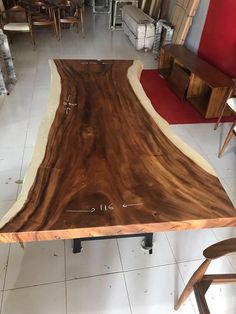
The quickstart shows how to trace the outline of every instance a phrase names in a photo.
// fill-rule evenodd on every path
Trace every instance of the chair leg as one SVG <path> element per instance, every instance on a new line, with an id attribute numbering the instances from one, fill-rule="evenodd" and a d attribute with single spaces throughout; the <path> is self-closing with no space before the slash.
<path id="1" fill-rule="evenodd" d="M 58 17 L 58 35 L 59 41 L 61 38 L 61 27 L 60 18 L 61 20 L 60 12 L 60 8 L 58 8 L 58 15 L 57 13 Z"/>
<path id="2" fill-rule="evenodd" d="M 9 33 L 11 32 L 6 31 L 8 32 L 5 31 L 6 34 L 8 39 L 9 44 L 12 44 L 13 43 L 12 38 L 12 34 Z"/>
<path id="3" fill-rule="evenodd" d="M 222 118 L 224 112 L 227 105 L 227 103 L 226 101 L 223 107 L 219 117 L 214 127 L 214 130 L 216 130 Z"/>
<path id="4" fill-rule="evenodd" d="M 59 19 L 58 26 L 58 38 L 61 39 L 61 24 Z"/>
<path id="5" fill-rule="evenodd" d="M 199 312 L 199 314 L 210 314 L 210 312 L 205 298 L 205 294 L 210 285 L 210 282 L 207 289 L 206 289 L 201 285 L 203 284 L 199 282 L 194 285 L 194 292 L 198 308 Z"/>
<path id="6" fill-rule="evenodd" d="M 53 26 L 55 33 L 56 36 L 58 40 L 60 39 L 58 34 L 57 23 L 56 17 L 55 10 L 53 10 L 53 22 L 54 20 Z"/>
<path id="7" fill-rule="evenodd" d="M 55 15 L 55 10 L 51 8 L 48 9 L 48 14 L 50 22 L 52 22 L 47 26 L 51 27 L 52 34 L 54 37 L 54 34 L 57 38 L 57 29 Z"/>
<path id="8" fill-rule="evenodd" d="M 85 37 L 84 30 L 84 21 L 83 8 L 82 9 L 81 7 L 80 12 L 81 26 L 82 36 Z"/>
<path id="9" fill-rule="evenodd" d="M 231 127 L 229 132 L 222 147 L 219 152 L 218 157 L 219 158 L 220 158 L 225 150 L 225 149 L 230 141 L 233 135 L 234 131 L 234 127 L 236 126 L 236 121 Z"/>
<path id="10" fill-rule="evenodd" d="M 194 284 L 201 280 L 205 273 L 211 262 L 211 260 L 210 259 L 206 259 L 195 272 L 192 276 L 187 284 L 184 289 L 175 306 L 175 310 L 178 310 L 180 307 L 185 301 L 191 293 L 193 290 L 193 288 Z"/>
<path id="11" fill-rule="evenodd" d="M 36 47 L 36 45 L 33 31 L 32 27 L 30 27 L 30 36 L 33 48 L 34 50 Z"/>

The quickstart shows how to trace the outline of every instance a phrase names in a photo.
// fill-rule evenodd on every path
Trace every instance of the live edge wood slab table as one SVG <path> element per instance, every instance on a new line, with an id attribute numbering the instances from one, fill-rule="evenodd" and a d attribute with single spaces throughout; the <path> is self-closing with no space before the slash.
<path id="1" fill-rule="evenodd" d="M 51 60 L 52 84 L 48 107 L 40 127 L 32 160 L 25 177 L 21 193 L 17 201 L 0 221 L 0 242 L 19 242 L 45 240 L 124 235 L 173 230 L 195 229 L 210 227 L 236 226 L 236 212 L 214 171 L 204 159 L 179 139 L 172 131 L 168 123 L 155 112 L 139 81 L 143 65 L 138 61 L 107 60 L 102 61 L 90 60 Z"/>

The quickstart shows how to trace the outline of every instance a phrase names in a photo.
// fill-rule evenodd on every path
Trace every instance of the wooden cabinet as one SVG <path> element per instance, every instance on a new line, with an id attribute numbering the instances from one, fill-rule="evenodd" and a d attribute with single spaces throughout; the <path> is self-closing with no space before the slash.
<path id="1" fill-rule="evenodd" d="M 171 75 L 173 67 L 176 64 L 183 69 L 183 71 L 189 75 L 189 83 L 187 87 L 187 91 L 185 96 L 202 115 L 206 118 L 214 118 L 219 116 L 222 107 L 226 101 L 233 85 L 232 79 L 213 66 L 211 65 L 183 46 L 177 45 L 168 45 L 161 48 L 159 67 L 159 71 L 162 76 L 168 80 Z M 231 111 L 225 111 L 224 115 L 230 115 Z M 175 84 L 178 84 L 178 79 L 177 79 Z"/>

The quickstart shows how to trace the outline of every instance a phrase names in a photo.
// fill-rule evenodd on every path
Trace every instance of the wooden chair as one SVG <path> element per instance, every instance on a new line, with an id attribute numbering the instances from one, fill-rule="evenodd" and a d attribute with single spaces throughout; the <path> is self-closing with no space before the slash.
<path id="1" fill-rule="evenodd" d="M 26 32 L 30 34 L 31 40 L 33 47 L 35 47 L 35 41 L 32 28 L 32 23 L 30 15 L 28 15 L 26 9 L 21 6 L 17 5 L 7 10 L 2 12 L 1 17 L 1 22 L 2 28 L 7 34 L 12 33 L 22 32 Z"/>
<path id="2" fill-rule="evenodd" d="M 220 158 L 225 150 L 226 148 L 233 136 L 236 131 L 236 122 L 234 122 L 231 127 L 227 136 L 224 143 L 220 149 L 218 154 L 218 158 Z M 235 114 L 236 112 L 236 98 L 233 97 L 228 99 L 223 109 L 220 117 L 219 118 L 215 127 L 215 129 L 217 128 L 222 116 L 224 111 L 227 105 Z"/>
<path id="3" fill-rule="evenodd" d="M 226 137 L 225 141 L 220 150 L 218 156 L 218 158 L 220 158 L 225 150 L 225 149 L 232 138 L 235 133 L 236 135 L 236 122 L 234 122 L 231 127 Z M 234 98 L 235 100 L 235 105 L 236 103 L 236 98 Z"/>
<path id="4" fill-rule="evenodd" d="M 233 99 L 236 95 L 236 78 L 234 78 L 233 80 L 232 78 L 233 84 L 233 85 L 229 93 L 228 98 L 228 99 L 224 105 L 223 106 L 221 112 L 217 121 L 215 125 L 214 130 L 216 130 L 223 116 L 225 110 L 227 106 L 232 110 L 235 112 L 236 112 L 236 105 L 231 103 L 229 102 L 228 101 L 229 99 L 233 97 Z M 232 104 L 232 106 L 230 105 Z"/>
<path id="5" fill-rule="evenodd" d="M 44 27 L 46 26 L 51 27 L 57 38 L 59 39 L 58 36 L 57 21 L 56 19 L 55 8 L 53 5 L 47 4 L 41 1 L 37 0 L 32 0 L 29 5 L 32 24 L 34 26 Z"/>
<path id="6" fill-rule="evenodd" d="M 216 130 L 221 120 L 225 110 L 228 107 L 232 112 L 236 113 L 236 78 L 235 78 L 231 81 L 233 81 L 233 85 L 231 90 L 228 96 L 228 98 L 226 102 L 222 108 L 222 110 L 216 124 L 215 125 L 214 129 Z M 225 150 L 225 149 L 229 143 L 233 136 L 236 131 L 236 126 L 235 122 L 234 122 L 231 127 L 227 136 L 224 143 L 220 149 L 218 154 L 218 158 L 220 158 Z"/>
<path id="7" fill-rule="evenodd" d="M 79 26 L 81 23 L 81 29 L 83 37 L 84 37 L 84 4 L 79 4 L 78 1 L 74 1 L 64 0 L 58 5 L 58 22 L 59 38 L 61 38 L 61 25 L 69 24 L 70 25 L 77 25 L 77 32 L 79 32 Z"/>
<path id="8" fill-rule="evenodd" d="M 236 252 L 236 238 L 226 240 L 216 243 L 204 250 L 203 254 L 206 259 L 200 266 L 192 276 L 182 293 L 180 297 L 175 306 L 175 310 L 178 310 L 190 294 L 193 290 L 194 291 L 199 311 L 200 314 L 210 314 L 205 297 L 207 291 L 211 284 L 236 283 L 236 274 L 221 274 L 205 275 L 205 273 L 210 264 L 212 260 L 216 259 L 231 253 Z"/>

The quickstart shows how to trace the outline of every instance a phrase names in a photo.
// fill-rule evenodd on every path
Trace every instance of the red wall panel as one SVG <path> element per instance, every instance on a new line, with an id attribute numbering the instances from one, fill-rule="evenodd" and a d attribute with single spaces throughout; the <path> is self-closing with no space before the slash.
<path id="1" fill-rule="evenodd" d="M 236 77 L 236 0 L 211 0 L 201 38 L 199 48 L 198 54 L 210 63 L 214 65 L 220 69 L 224 72 L 232 77 Z"/>

